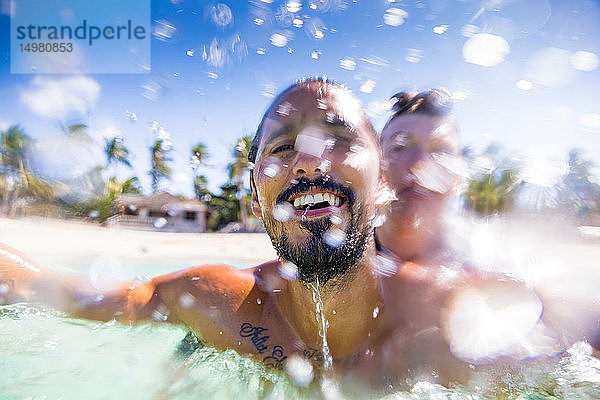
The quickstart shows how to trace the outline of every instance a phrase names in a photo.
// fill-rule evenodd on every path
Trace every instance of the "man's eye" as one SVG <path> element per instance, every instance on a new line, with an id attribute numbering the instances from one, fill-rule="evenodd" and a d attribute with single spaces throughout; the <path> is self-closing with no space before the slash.
<path id="1" fill-rule="evenodd" d="M 294 146 L 290 144 L 286 144 L 277 147 L 273 149 L 272 154 L 274 154 L 285 151 L 292 150 L 294 149 Z"/>

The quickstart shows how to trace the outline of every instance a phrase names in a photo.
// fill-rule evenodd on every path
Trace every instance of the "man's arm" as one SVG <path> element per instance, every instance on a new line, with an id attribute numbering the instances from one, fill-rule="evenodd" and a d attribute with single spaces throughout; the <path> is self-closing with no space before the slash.
<path id="1" fill-rule="evenodd" d="M 91 286 L 83 276 L 77 274 L 56 272 L 43 268 L 13 248 L 0 243 L 0 304 L 9 304 L 17 302 L 41 302 L 67 312 L 72 316 L 103 321 L 116 320 L 132 322 L 146 320 L 197 325 L 204 322 L 215 326 L 214 315 L 210 311 L 215 309 L 226 312 L 235 311 L 240 307 L 254 286 L 254 279 L 251 272 L 241 271 L 225 265 L 196 267 L 160 276 L 146 282 L 130 280 L 116 283 L 113 289 L 101 291 Z"/>

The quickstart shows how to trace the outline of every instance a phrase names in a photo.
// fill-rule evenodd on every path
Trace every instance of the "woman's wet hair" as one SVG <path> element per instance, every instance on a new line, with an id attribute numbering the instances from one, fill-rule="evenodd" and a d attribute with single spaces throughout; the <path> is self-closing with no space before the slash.
<path id="1" fill-rule="evenodd" d="M 414 92 L 399 92 L 390 97 L 393 103 L 392 108 L 392 114 L 391 120 L 401 115 L 416 113 L 421 113 L 434 116 L 443 116 L 448 115 L 452 111 L 453 103 L 450 93 L 446 89 L 438 88 L 414 94 Z"/>

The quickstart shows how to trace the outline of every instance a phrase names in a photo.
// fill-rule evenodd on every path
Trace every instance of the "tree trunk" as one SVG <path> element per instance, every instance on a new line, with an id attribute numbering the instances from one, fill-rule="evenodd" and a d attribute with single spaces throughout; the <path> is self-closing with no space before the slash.
<path id="1" fill-rule="evenodd" d="M 241 227 L 243 231 L 246 231 L 248 227 L 247 225 L 247 221 L 248 217 L 247 212 L 245 201 L 245 197 L 246 197 L 243 192 L 243 190 L 241 182 L 238 182 L 238 195 L 239 199 L 240 213 Z"/>

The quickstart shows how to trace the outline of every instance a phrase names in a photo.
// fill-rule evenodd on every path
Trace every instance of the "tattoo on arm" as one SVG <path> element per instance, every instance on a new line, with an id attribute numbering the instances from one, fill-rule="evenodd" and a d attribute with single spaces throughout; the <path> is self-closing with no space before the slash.
<path id="1" fill-rule="evenodd" d="M 246 322 L 241 325 L 239 333 L 241 337 L 249 339 L 252 343 L 259 354 L 262 354 L 269 349 L 268 340 L 270 338 L 263 333 L 269 329 L 260 327 L 254 327 L 251 323 Z M 285 356 L 283 346 L 279 345 L 275 345 L 272 349 L 270 355 L 268 355 L 263 358 L 263 362 L 269 367 L 279 369 L 283 369 L 283 363 L 287 356 Z"/>

